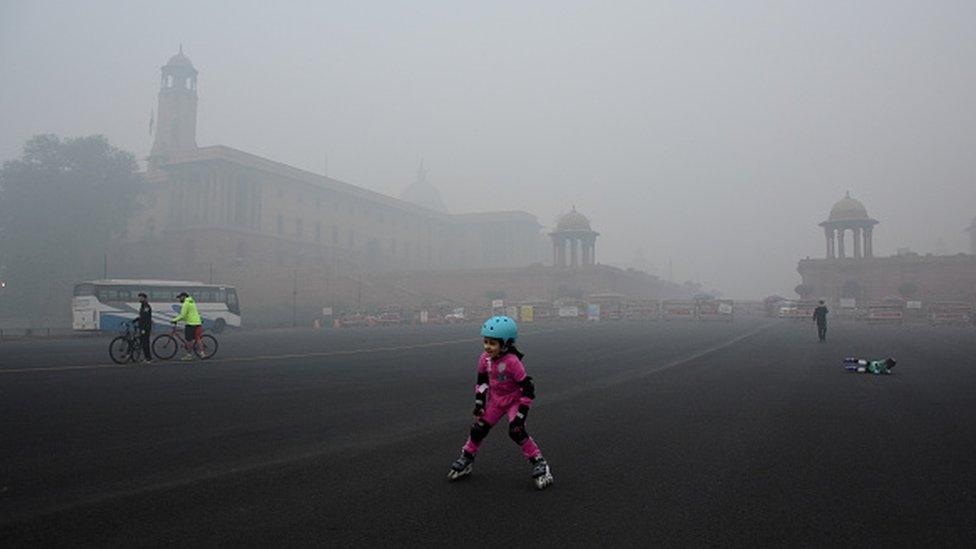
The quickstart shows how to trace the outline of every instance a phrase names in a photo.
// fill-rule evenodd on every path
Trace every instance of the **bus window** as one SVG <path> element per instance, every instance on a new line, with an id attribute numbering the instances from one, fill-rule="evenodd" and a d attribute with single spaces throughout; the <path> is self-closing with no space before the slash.
<path id="1" fill-rule="evenodd" d="M 236 292 L 234 289 L 228 289 L 226 293 L 226 302 L 229 312 L 236 314 L 240 314 L 240 310 Z"/>
<path id="2" fill-rule="evenodd" d="M 168 288 L 157 288 L 149 289 L 148 293 L 151 301 L 158 302 L 175 302 L 176 300 L 175 296 L 177 292 L 176 290 Z"/>
<path id="3" fill-rule="evenodd" d="M 105 302 L 121 302 L 132 301 L 131 296 L 131 292 L 124 288 L 114 287 L 105 287 L 98 290 L 98 299 Z"/>
<path id="4" fill-rule="evenodd" d="M 74 290 L 74 296 L 90 296 L 95 295 L 95 288 L 93 284 L 87 283 L 75 285 Z"/>

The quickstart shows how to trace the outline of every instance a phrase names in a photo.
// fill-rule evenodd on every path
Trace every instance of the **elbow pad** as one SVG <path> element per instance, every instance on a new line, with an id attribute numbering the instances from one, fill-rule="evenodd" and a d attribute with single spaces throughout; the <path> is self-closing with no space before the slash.
<path id="1" fill-rule="evenodd" d="M 475 398 L 476 404 L 483 406 L 487 400 L 489 385 L 488 373 L 478 373 L 477 383 L 475 387 Z"/>
<path id="2" fill-rule="evenodd" d="M 535 399 L 535 387 L 531 377 L 527 375 L 523 380 L 518 383 L 522 390 L 522 396 L 531 399 Z"/>

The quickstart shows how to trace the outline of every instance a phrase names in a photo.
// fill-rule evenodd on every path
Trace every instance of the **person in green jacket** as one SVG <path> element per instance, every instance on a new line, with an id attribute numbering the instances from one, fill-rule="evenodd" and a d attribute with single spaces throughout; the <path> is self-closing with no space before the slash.
<path id="1" fill-rule="evenodd" d="M 201 335 L 202 337 L 202 322 L 194 300 L 187 292 L 182 292 L 176 296 L 181 304 L 181 310 L 178 316 L 171 321 L 174 325 L 181 321 L 185 321 L 185 353 L 181 360 L 185 361 L 193 359 L 192 346 L 195 341 L 198 348 L 202 348 Z"/>
<path id="2" fill-rule="evenodd" d="M 869 373 L 879 375 L 889 375 L 896 364 L 896 361 L 890 357 L 884 359 L 876 360 L 861 359 L 853 357 L 845 358 L 845 369 L 850 372 L 863 373 Z"/>

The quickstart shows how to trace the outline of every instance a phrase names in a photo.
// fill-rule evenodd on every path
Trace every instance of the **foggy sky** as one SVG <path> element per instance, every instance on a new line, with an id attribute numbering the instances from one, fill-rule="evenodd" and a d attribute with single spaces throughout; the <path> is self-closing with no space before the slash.
<path id="1" fill-rule="evenodd" d="M 691 279 L 738 299 L 793 292 L 798 258 L 824 256 L 824 236 L 818 224 L 847 189 L 882 223 L 875 230 L 875 255 L 888 255 L 904 245 L 918 252 L 954 253 L 966 250 L 965 228 L 976 214 L 976 31 L 976 3 L 875 1 L 761 2 L 371 2 L 25 2 L 0 0 L 0 160 L 18 157 L 24 141 L 38 132 L 74 136 L 104 133 L 112 143 L 144 157 L 150 149 L 149 114 L 156 104 L 160 66 L 182 46 L 199 71 L 198 145 L 224 144 L 321 174 L 327 161 L 329 176 L 396 196 L 412 181 L 421 158 L 452 212 L 525 209 L 549 226 L 573 205 L 591 218 L 598 239 L 597 261 L 627 266 L 641 248 L 653 271 L 666 277 L 670 257 L 676 281 Z"/>

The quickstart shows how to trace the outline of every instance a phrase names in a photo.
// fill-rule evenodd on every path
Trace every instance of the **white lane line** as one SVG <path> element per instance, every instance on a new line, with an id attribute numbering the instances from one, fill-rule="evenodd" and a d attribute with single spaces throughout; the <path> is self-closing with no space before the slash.
<path id="1" fill-rule="evenodd" d="M 206 364 L 289 360 L 311 358 L 326 358 L 330 357 L 372 353 L 405 351 L 418 349 L 451 346 L 455 344 L 480 342 L 481 338 L 469 338 L 416 344 L 412 345 L 364 348 L 330 351 L 320 351 L 304 353 L 293 353 L 269 355 L 231 357 L 220 357 L 206 360 Z M 11 374 L 76 371 L 106 369 L 132 369 L 153 368 L 140 363 L 123 365 L 102 364 L 73 365 L 31 368 L 0 368 L 0 374 Z M 532 334 L 541 334 L 568 330 L 569 328 L 533 331 Z M 171 361 L 160 361 L 155 364 L 167 364 Z M 201 361 L 195 359 L 191 364 L 195 364 Z M 171 363 L 180 363 L 177 359 Z"/>

